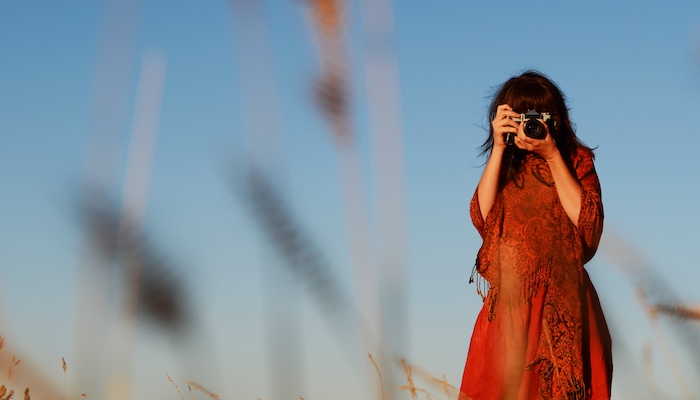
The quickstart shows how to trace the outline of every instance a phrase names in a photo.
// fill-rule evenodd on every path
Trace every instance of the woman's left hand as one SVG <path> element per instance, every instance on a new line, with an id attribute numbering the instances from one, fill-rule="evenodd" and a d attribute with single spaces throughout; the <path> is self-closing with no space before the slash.
<path id="1" fill-rule="evenodd" d="M 524 123 L 521 121 L 517 136 L 515 137 L 514 144 L 519 148 L 534 153 L 547 160 L 554 158 L 559 152 L 558 148 L 555 141 L 550 134 L 547 124 L 540 120 L 545 129 L 546 134 L 543 139 L 537 139 L 529 137 L 525 134 L 523 129 Z"/>

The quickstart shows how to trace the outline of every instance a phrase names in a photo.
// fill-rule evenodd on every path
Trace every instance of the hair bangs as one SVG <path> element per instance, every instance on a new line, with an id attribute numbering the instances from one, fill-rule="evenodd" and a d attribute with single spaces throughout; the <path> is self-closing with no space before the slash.
<path id="1" fill-rule="evenodd" d="M 532 109 L 542 112 L 556 113 L 557 109 L 556 104 L 556 100 L 548 90 L 537 82 L 525 80 L 514 83 L 505 94 L 505 103 L 510 105 L 516 113 L 524 113 Z"/>

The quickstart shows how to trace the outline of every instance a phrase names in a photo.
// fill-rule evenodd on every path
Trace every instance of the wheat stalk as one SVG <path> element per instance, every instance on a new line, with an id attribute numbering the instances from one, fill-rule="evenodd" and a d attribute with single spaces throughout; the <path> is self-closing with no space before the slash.
<path id="1" fill-rule="evenodd" d="M 6 389 L 5 385 L 1 385 L 0 388 L 0 400 L 10 400 L 12 397 L 14 393 L 13 389 L 8 392 L 7 393 L 7 387 Z"/>
<path id="2" fill-rule="evenodd" d="M 196 390 L 198 390 L 202 392 L 212 399 L 219 400 L 220 396 L 219 395 L 208 390 L 202 386 L 195 382 L 189 379 L 184 382 L 190 385 Z"/>
<path id="3" fill-rule="evenodd" d="M 64 374 L 64 400 L 67 400 L 67 364 L 64 358 L 62 356 L 62 367 Z"/>
<path id="4" fill-rule="evenodd" d="M 371 353 L 367 353 L 370 359 L 376 370 L 379 377 L 380 385 L 382 396 L 382 400 L 386 400 L 385 394 L 382 376 L 379 368 Z"/>
<path id="5" fill-rule="evenodd" d="M 184 398 L 179 388 L 167 373 L 165 373 L 166 376 L 168 380 L 175 388 L 178 393 L 181 400 L 184 400 Z"/>
<path id="6" fill-rule="evenodd" d="M 21 361 L 22 360 L 16 359 L 15 355 L 13 355 L 8 370 L 7 381 L 11 380 L 12 374 L 14 367 L 18 365 Z"/>

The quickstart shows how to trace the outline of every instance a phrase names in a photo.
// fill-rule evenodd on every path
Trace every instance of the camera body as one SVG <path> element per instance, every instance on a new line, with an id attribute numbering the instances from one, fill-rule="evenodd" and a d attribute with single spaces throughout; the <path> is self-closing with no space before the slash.
<path id="1" fill-rule="evenodd" d="M 526 113 L 522 113 L 519 118 L 513 118 L 513 121 L 518 122 L 523 122 L 524 124 L 523 129 L 525 134 L 529 137 L 536 139 L 543 139 L 546 135 L 547 130 L 545 128 L 544 124 L 546 124 L 549 131 L 553 131 L 556 126 L 556 123 L 549 112 L 543 112 L 541 113 L 533 109 L 529 109 Z M 513 144 L 511 139 L 507 144 Z"/>

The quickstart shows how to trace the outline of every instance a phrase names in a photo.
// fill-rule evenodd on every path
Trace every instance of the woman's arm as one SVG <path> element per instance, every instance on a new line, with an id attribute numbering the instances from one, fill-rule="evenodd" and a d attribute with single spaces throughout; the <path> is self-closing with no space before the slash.
<path id="1" fill-rule="evenodd" d="M 581 204 L 577 227 L 584 246 L 584 263 L 591 259 L 596 252 L 600 241 L 603 229 L 604 213 L 602 201 L 600 183 L 594 165 L 592 155 L 580 149 L 574 161 L 574 166 L 577 179 L 581 186 Z"/>
<path id="2" fill-rule="evenodd" d="M 549 158 L 545 157 L 550 169 L 560 201 L 565 212 L 576 227 L 578 227 L 580 210 L 581 210 L 582 188 L 565 163 L 558 149 L 549 156 Z"/>
<path id="3" fill-rule="evenodd" d="M 498 105 L 496 115 L 493 121 L 491 122 L 494 142 L 491 152 L 478 186 L 477 192 L 481 214 L 482 218 L 485 220 L 495 201 L 498 191 L 501 167 L 504 153 L 507 146 L 503 136 L 508 133 L 517 134 L 520 125 L 511 119 L 520 117 L 508 104 Z"/>
<path id="4" fill-rule="evenodd" d="M 477 191 L 481 215 L 485 222 L 487 216 L 493 205 L 497 194 L 500 176 L 500 172 L 504 150 L 494 148 L 491 153 L 481 178 L 478 185 Z"/>
<path id="5" fill-rule="evenodd" d="M 534 139 L 525 135 L 521 127 L 515 140 L 515 144 L 520 148 L 535 153 L 546 160 L 550 169 L 561 204 L 568 217 L 577 228 L 579 224 L 579 217 L 581 208 L 582 188 L 579 182 L 569 169 L 561 155 L 556 143 L 547 130 L 547 135 L 542 139 Z"/>

